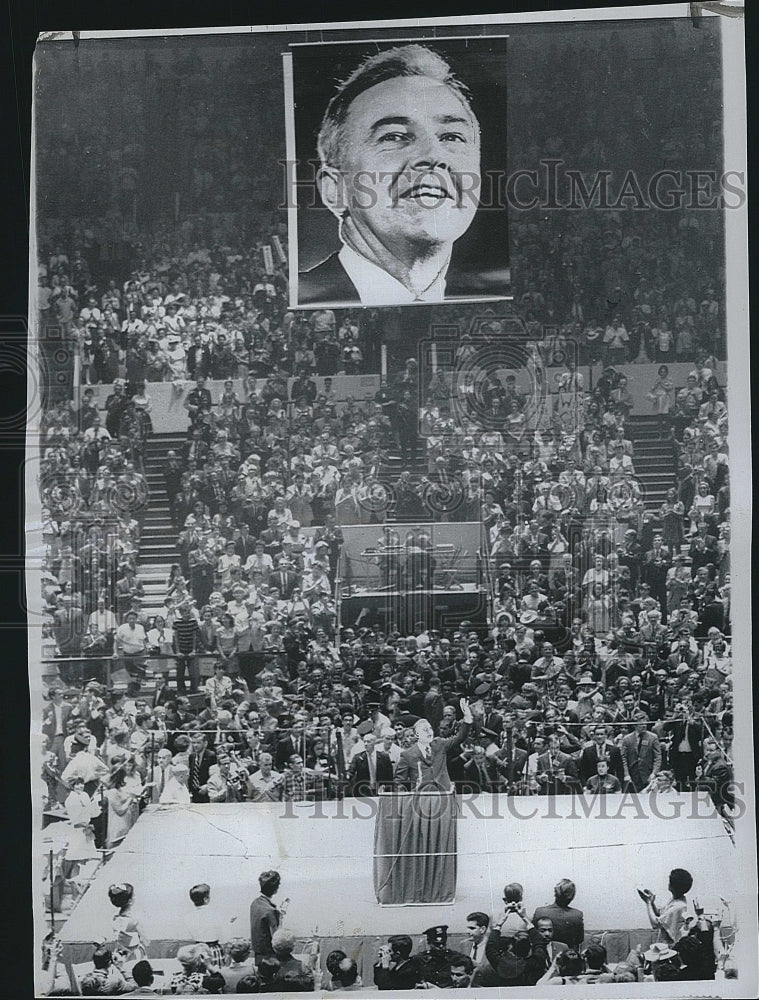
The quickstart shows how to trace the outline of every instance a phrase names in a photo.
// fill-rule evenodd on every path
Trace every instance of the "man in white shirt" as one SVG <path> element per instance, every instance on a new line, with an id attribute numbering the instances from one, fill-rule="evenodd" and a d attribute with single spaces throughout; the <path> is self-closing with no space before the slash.
<path id="1" fill-rule="evenodd" d="M 479 911 L 475 911 L 467 915 L 466 922 L 466 927 L 468 938 L 465 952 L 471 960 L 475 967 L 485 961 L 485 943 L 490 920 L 486 913 Z"/>
<path id="2" fill-rule="evenodd" d="M 127 614 L 125 623 L 118 627 L 115 634 L 114 649 L 114 656 L 123 658 L 122 662 L 130 672 L 140 674 L 144 673 L 144 658 L 147 652 L 147 636 L 144 626 L 138 622 L 138 616 L 136 610 L 130 610 Z"/>
<path id="3" fill-rule="evenodd" d="M 394 769 L 397 764 L 401 754 L 401 749 L 395 741 L 395 731 L 390 725 L 382 730 L 381 737 L 382 741 L 379 749 L 389 757 Z"/>
<path id="4" fill-rule="evenodd" d="M 415 302 L 441 302 L 452 294 L 468 294 L 462 289 L 446 287 L 453 243 L 469 229 L 480 201 L 480 129 L 465 90 L 440 55 L 419 45 L 407 45 L 379 53 L 366 61 L 338 88 L 327 109 L 317 141 L 321 165 L 317 178 L 322 200 L 338 220 L 341 250 L 299 277 L 298 302 L 359 301 L 365 305 L 400 305 Z"/>
<path id="5" fill-rule="evenodd" d="M 96 610 L 89 615 L 88 622 L 89 627 L 96 625 L 98 633 L 106 635 L 117 630 L 118 626 L 117 618 L 114 612 L 105 607 L 105 597 L 102 593 L 98 596 Z"/>
<path id="6" fill-rule="evenodd" d="M 634 467 L 632 459 L 629 454 L 624 451 L 624 442 L 615 442 L 613 447 L 614 452 L 609 464 L 610 477 L 619 477 L 628 471 L 634 474 Z"/>
<path id="7" fill-rule="evenodd" d="M 104 780 L 109 774 L 109 768 L 103 761 L 88 749 L 90 740 L 84 732 L 75 739 L 72 745 L 75 755 L 63 771 L 61 775 L 61 780 L 66 787 L 70 787 L 74 777 L 79 777 L 85 782 L 85 791 L 92 796 L 99 782 Z"/>
<path id="8" fill-rule="evenodd" d="M 259 769 L 249 776 L 249 792 L 251 800 L 255 802 L 268 801 L 280 801 L 282 794 L 282 788 L 283 776 L 272 768 L 273 760 L 271 753 L 261 753 L 259 757 Z"/>
<path id="9" fill-rule="evenodd" d="M 127 656 L 134 656 L 144 653 L 146 649 L 147 638 L 144 628 L 137 620 L 137 611 L 128 611 L 126 622 L 117 628 L 116 632 L 115 643 L 116 652 L 120 655 Z"/>
<path id="10" fill-rule="evenodd" d="M 95 415 L 92 419 L 92 424 L 84 431 L 83 440 L 87 443 L 112 438 L 107 429 L 101 423 L 101 419 L 99 415 Z"/>

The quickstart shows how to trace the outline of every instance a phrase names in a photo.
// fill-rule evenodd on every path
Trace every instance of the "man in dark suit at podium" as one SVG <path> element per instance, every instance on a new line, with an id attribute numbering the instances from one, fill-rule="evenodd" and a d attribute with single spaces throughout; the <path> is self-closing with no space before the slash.
<path id="1" fill-rule="evenodd" d="M 447 738 L 435 737 L 432 725 L 425 719 L 419 719 L 414 728 L 418 743 L 401 753 L 396 766 L 394 794 L 379 795 L 374 844 L 374 887 L 378 902 L 382 905 L 421 903 L 445 903 L 454 901 L 456 882 L 456 800 L 447 762 L 447 753 L 463 741 L 473 722 L 468 699 L 461 698 L 460 705 L 463 717 L 455 734 Z"/>
<path id="2" fill-rule="evenodd" d="M 395 772 L 395 782 L 397 789 L 422 789 L 450 792 L 453 786 L 448 773 L 447 756 L 450 750 L 461 743 L 468 733 L 473 720 L 468 700 L 461 698 L 460 705 L 463 717 L 455 734 L 449 738 L 435 737 L 432 725 L 425 719 L 419 720 L 414 727 L 417 743 L 401 753 Z"/>

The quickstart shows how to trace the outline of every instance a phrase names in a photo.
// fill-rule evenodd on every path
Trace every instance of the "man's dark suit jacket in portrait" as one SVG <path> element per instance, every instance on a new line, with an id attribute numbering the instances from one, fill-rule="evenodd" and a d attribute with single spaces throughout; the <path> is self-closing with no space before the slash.
<path id="1" fill-rule="evenodd" d="M 298 305 L 335 304 L 360 304 L 360 295 L 345 271 L 336 251 L 312 268 L 298 273 Z M 446 275 L 445 299 L 452 299 L 493 296 L 503 296 L 506 292 L 503 272 L 458 272 L 453 261 Z"/>

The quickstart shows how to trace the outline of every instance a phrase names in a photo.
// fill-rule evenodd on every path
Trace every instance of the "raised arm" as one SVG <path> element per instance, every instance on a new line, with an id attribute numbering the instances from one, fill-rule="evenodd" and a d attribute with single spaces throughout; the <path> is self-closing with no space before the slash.
<path id="1" fill-rule="evenodd" d="M 452 736 L 441 740 L 446 752 L 450 751 L 454 747 L 460 744 L 466 737 L 473 723 L 473 718 L 468 699 L 460 698 L 460 706 L 463 717 L 457 728 L 457 732 Z"/>

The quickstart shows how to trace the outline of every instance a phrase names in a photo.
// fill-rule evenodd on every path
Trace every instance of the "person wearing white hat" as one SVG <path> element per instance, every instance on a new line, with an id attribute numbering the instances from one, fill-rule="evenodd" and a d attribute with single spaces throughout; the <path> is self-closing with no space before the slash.
<path id="1" fill-rule="evenodd" d="M 172 380 L 187 379 L 186 356 L 186 351 L 181 341 L 181 337 L 176 333 L 169 333 L 166 339 L 166 352 L 169 374 Z"/>

